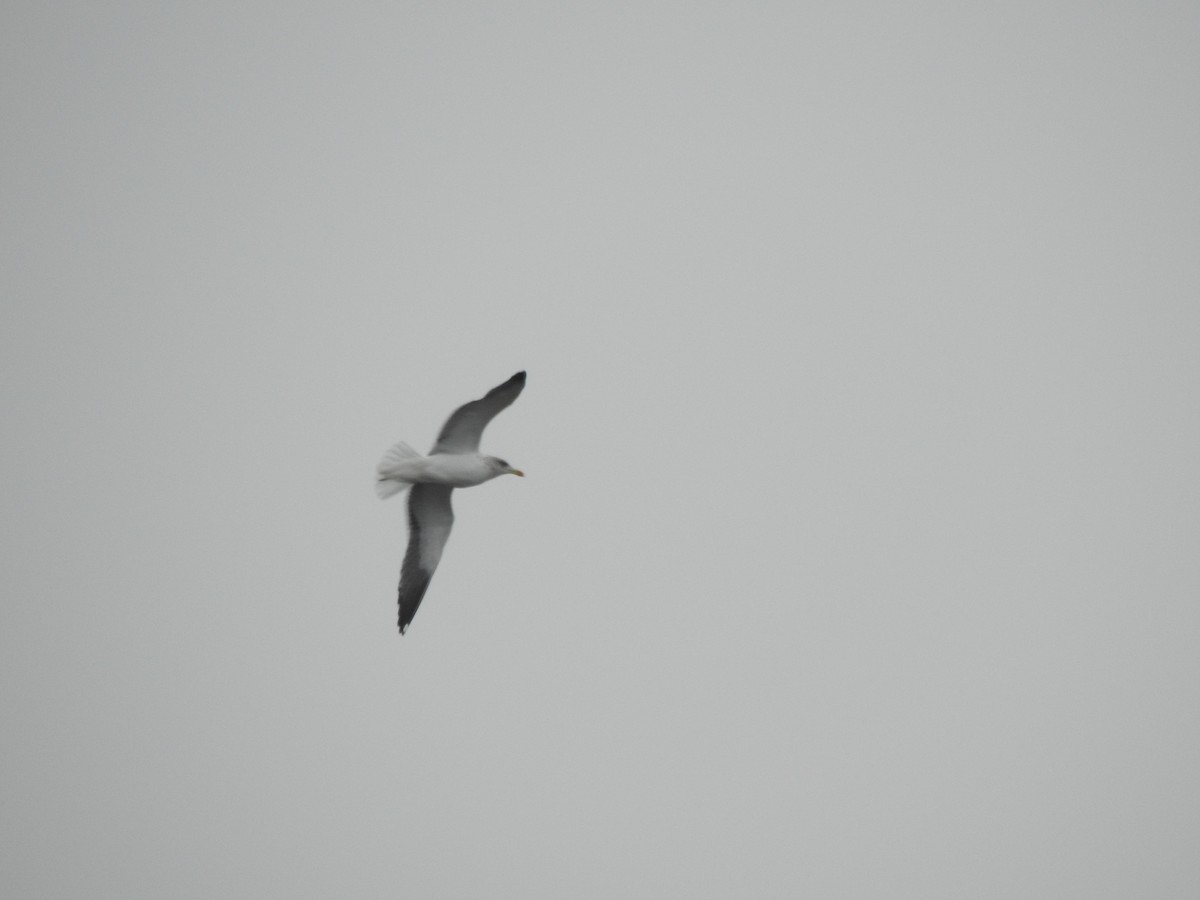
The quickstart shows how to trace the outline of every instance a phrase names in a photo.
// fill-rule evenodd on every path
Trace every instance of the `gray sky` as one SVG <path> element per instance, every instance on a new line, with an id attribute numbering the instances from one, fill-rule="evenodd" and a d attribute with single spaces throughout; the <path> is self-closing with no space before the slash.
<path id="1" fill-rule="evenodd" d="M 0 892 L 13 899 L 456 897 L 1189 898 L 1200 894 L 1200 361 L 1200 8 L 1193 3 L 395 3 L 6 3 L 0 17 L 3 292 L 0 351 L 5 499 L 0 508 Z M 488 429 L 484 446 L 528 472 L 456 494 L 457 526 L 409 636 L 395 634 L 395 583 L 406 538 L 403 505 L 374 498 L 372 467 L 398 438 L 426 449 L 448 412 L 525 367 L 526 393 Z"/>

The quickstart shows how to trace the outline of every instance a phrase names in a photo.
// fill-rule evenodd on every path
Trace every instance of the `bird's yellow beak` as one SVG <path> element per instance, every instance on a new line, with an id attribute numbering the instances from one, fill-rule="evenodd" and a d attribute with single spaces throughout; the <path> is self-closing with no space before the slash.
<path id="1" fill-rule="evenodd" d="M 510 469 L 510 473 L 520 477 L 524 477 L 524 472 L 520 470 L 514 469 Z"/>

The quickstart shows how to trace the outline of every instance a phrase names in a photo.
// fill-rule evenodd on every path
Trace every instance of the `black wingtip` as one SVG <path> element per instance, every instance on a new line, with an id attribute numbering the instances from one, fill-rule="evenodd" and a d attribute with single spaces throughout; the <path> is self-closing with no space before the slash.
<path id="1" fill-rule="evenodd" d="M 499 385 L 488 392 L 488 397 L 500 392 L 507 391 L 515 388 L 523 388 L 526 380 L 526 372 L 523 370 L 516 373 L 505 382 Z"/>

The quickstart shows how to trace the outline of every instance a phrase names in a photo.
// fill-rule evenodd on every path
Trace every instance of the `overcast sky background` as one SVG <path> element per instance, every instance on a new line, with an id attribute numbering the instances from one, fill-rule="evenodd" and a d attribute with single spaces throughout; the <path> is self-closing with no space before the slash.
<path id="1" fill-rule="evenodd" d="M 3 471 L 0 668 L 0 893 L 11 898 L 461 898 L 465 897 L 1196 898 L 1200 891 L 1200 8 L 1194 3 L 52 3 L 6 2 L 0 15 Z M 406 538 L 403 503 L 375 499 L 372 468 L 396 439 L 427 449 L 448 412 L 524 367 L 528 389 L 488 430 L 483 445 L 528 473 L 456 493 L 457 526 L 408 636 L 395 632 L 395 585 Z"/>

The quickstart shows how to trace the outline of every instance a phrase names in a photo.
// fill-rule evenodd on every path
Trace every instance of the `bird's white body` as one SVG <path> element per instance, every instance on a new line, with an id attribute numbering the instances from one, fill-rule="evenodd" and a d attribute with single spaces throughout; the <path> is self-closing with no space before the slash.
<path id="1" fill-rule="evenodd" d="M 400 486 L 421 483 L 432 483 L 460 487 L 475 486 L 504 473 L 488 462 L 488 458 L 479 453 L 443 454 L 426 456 L 416 455 L 384 460 L 377 472 L 381 480 L 398 482 Z"/>

